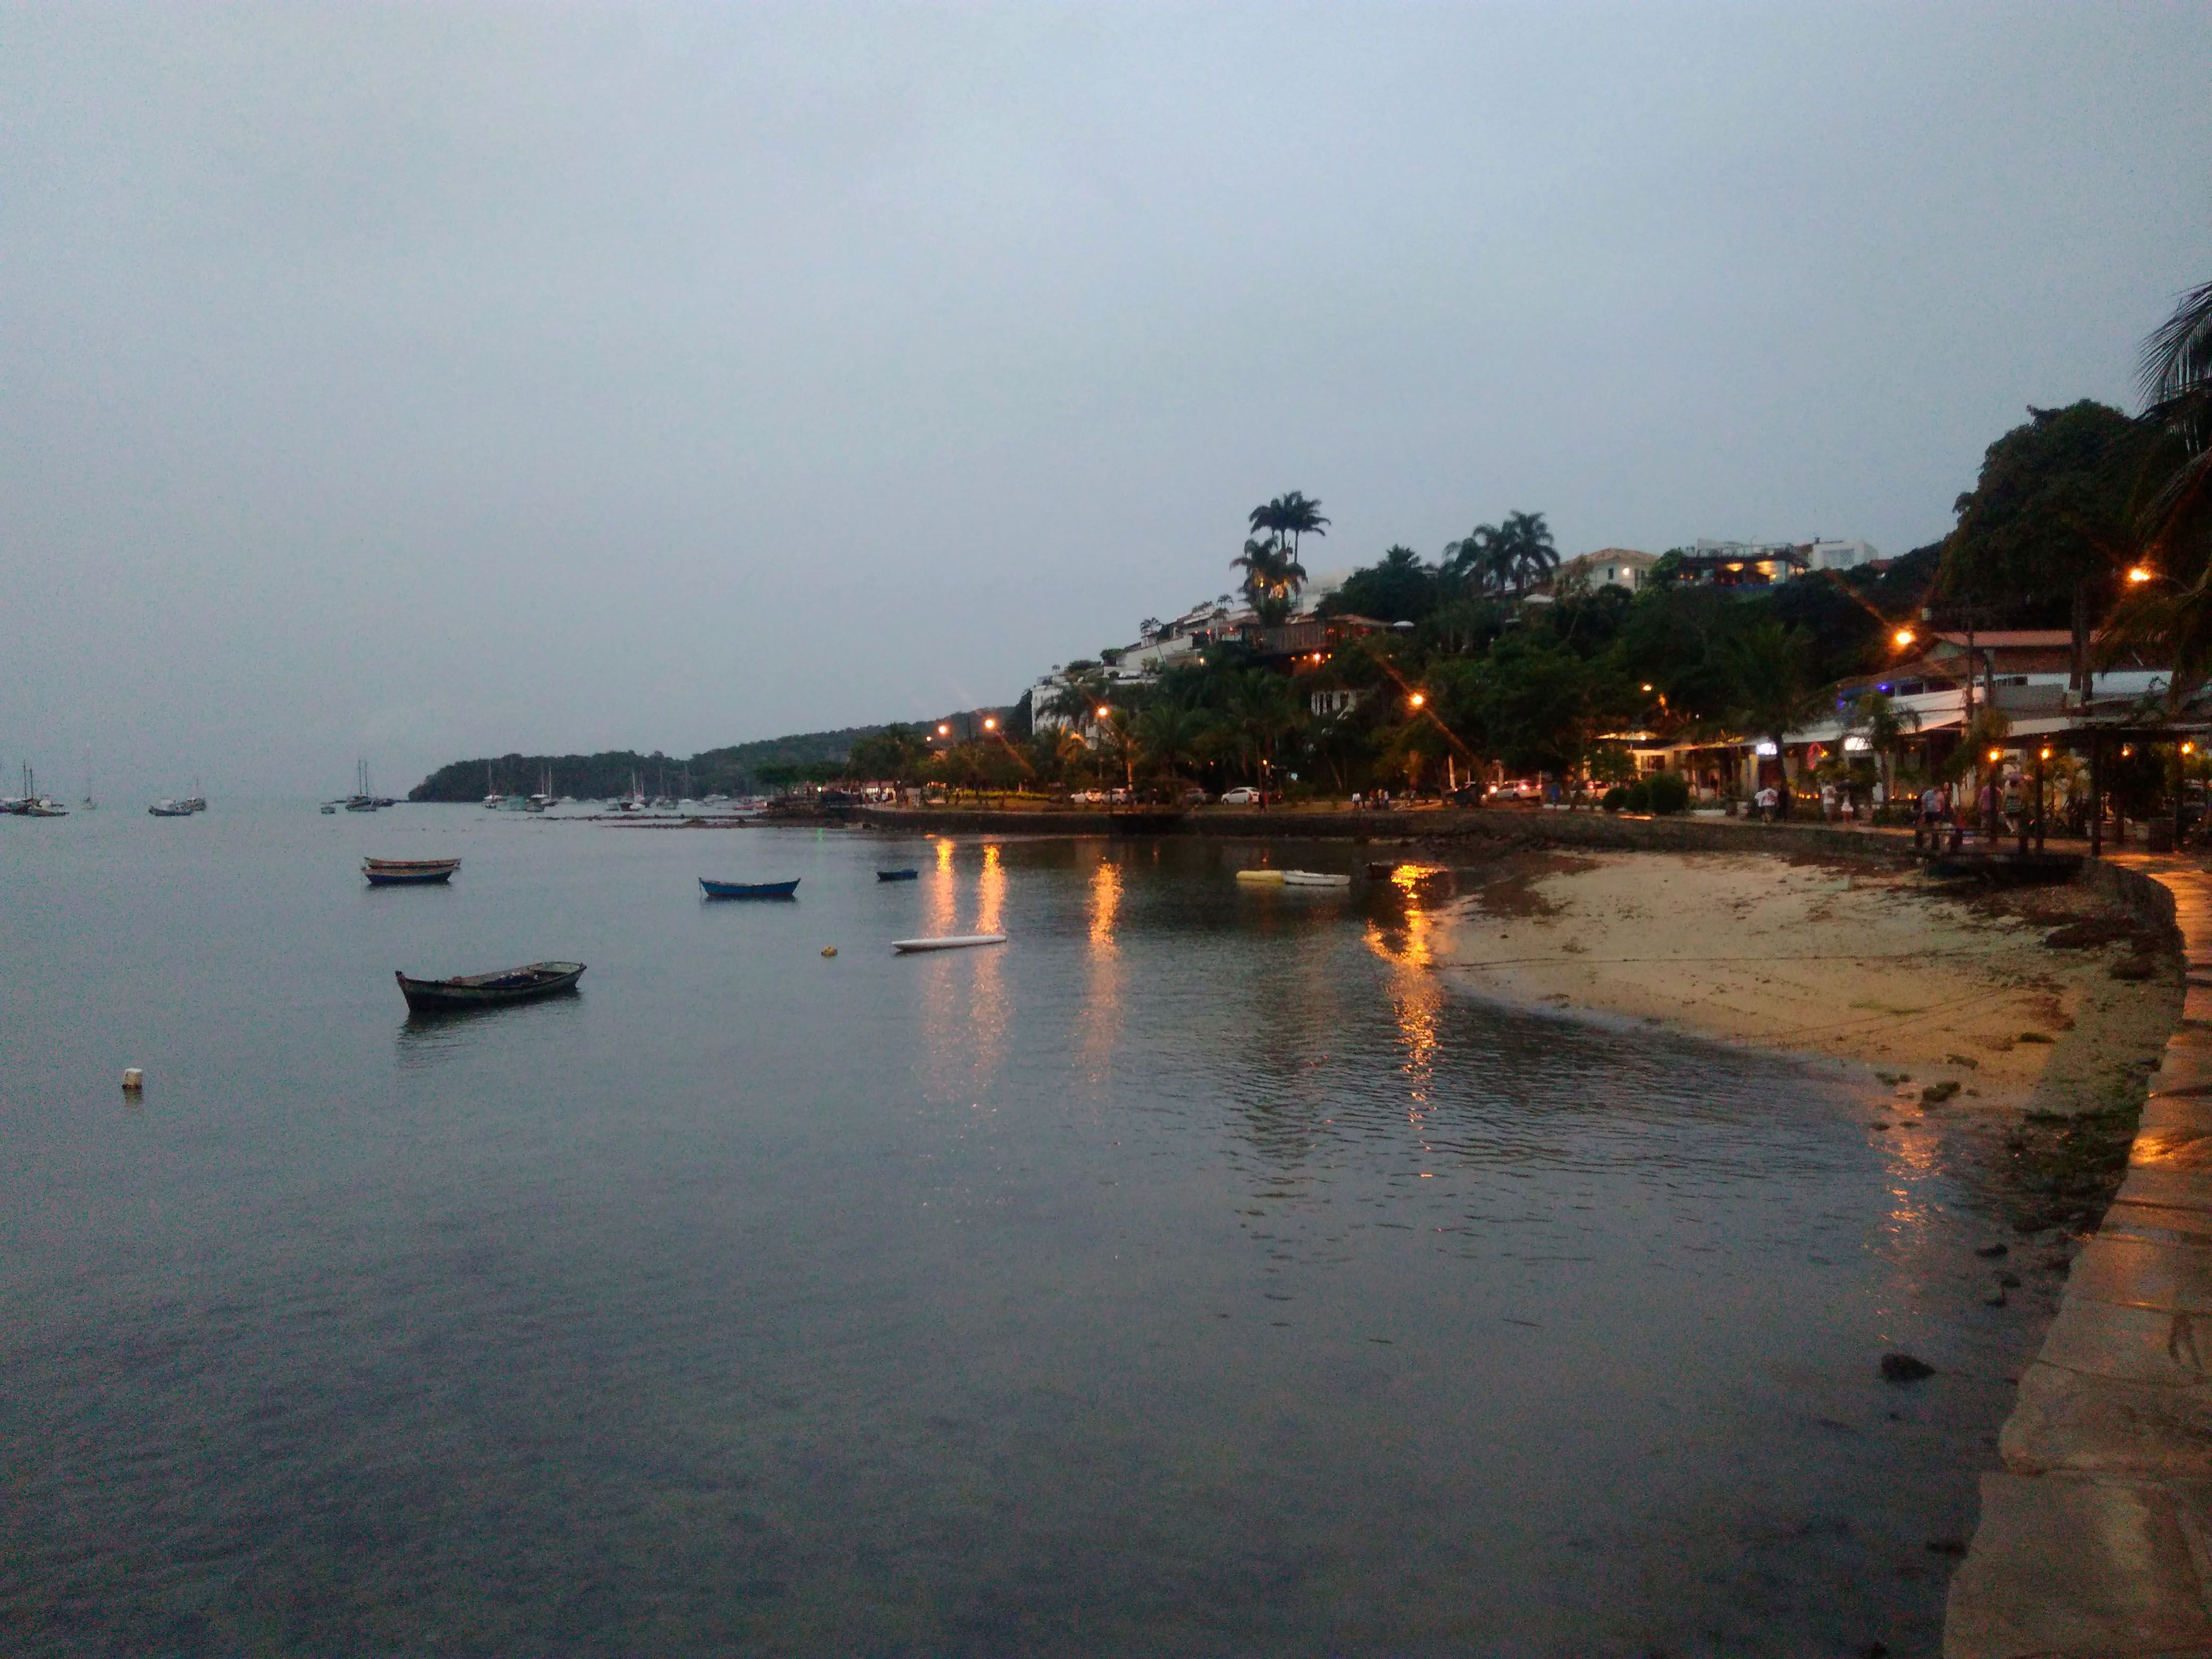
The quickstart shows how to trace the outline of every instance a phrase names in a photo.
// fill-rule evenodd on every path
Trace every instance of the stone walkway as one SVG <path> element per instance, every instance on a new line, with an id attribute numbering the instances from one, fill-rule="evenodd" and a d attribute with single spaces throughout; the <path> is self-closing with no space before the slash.
<path id="1" fill-rule="evenodd" d="M 2150 876 L 2172 890 L 2190 967 L 2184 1017 L 2154 1078 L 2125 1181 L 2097 1233 L 2077 1255 L 2061 1308 L 2000 1437 L 2003 1471 L 1983 1477 L 1981 1522 L 1948 1595 L 1945 1659 L 2024 1659 L 2025 1656 L 2212 1655 L 2212 875 L 2185 859 L 2123 854 L 2112 861 Z"/>

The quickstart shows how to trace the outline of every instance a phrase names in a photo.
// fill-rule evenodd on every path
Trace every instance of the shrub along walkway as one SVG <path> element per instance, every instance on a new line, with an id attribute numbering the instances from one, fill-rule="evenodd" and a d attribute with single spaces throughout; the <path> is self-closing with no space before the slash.
<path id="1" fill-rule="evenodd" d="M 2172 891 L 2190 969 L 2184 1015 L 2152 1083 L 2124 1182 L 2095 1237 L 2079 1253 L 2059 1311 L 2000 1437 L 2003 1471 L 1983 1477 L 1981 1523 L 1948 1594 L 1945 1659 L 2013 1659 L 2023 1656 L 2212 1655 L 2212 875 L 2184 859 L 2122 854 L 2111 860 L 2153 878 Z"/>

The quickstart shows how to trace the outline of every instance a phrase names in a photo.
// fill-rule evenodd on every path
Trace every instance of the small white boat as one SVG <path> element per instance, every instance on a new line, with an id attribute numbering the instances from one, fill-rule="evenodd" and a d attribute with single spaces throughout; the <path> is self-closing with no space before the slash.
<path id="1" fill-rule="evenodd" d="M 1281 873 L 1280 879 L 1285 886 L 1340 889 L 1348 888 L 1351 881 L 1350 875 L 1289 869 Z"/>
<path id="2" fill-rule="evenodd" d="M 1001 934 L 980 934 L 967 936 L 945 936 L 895 940 L 892 946 L 896 953 L 911 953 L 960 949 L 1006 943 L 1007 935 Z"/>
<path id="3" fill-rule="evenodd" d="M 1279 869 L 1269 868 L 1248 868 L 1236 871 L 1236 878 L 1238 882 L 1255 885 L 1285 885 L 1287 879 L 1286 873 Z"/>

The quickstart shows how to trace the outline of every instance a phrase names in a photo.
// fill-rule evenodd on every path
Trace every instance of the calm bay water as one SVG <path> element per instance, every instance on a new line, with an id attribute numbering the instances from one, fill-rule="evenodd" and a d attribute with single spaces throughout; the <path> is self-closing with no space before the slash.
<path id="1" fill-rule="evenodd" d="M 1450 1000 L 1432 971 L 1443 915 L 1388 890 L 1320 897 L 1238 890 L 1242 849 L 1188 842 L 893 842 L 850 832 L 619 830 L 432 806 L 323 818 L 305 805 L 219 808 L 190 821 L 115 811 L 0 824 L 0 1617 L 21 1651 L 1795 1653 L 1933 1650 L 1947 1564 L 1926 1542 L 1963 1534 L 2027 1335 L 2018 1311 L 1984 1310 L 1970 1247 L 1983 1238 L 1925 1133 L 1875 1132 L 1869 1102 L 1784 1063 L 1523 1018 Z M 580 997 L 451 1022 L 410 1024 L 390 975 L 465 972 L 554 956 L 589 963 Z M 451 890 L 366 890 L 361 854 L 465 857 Z M 697 875 L 804 880 L 793 903 L 702 903 Z M 896 959 L 891 938 L 982 929 L 1012 934 L 1003 950 Z M 1881 1384 L 1875 1360 L 1903 1346 L 1943 1368 L 1911 1391 Z M 115 1086 L 129 1064 L 149 1072 L 143 1106 Z M 875 867 L 910 862 L 918 884 L 877 884 Z"/>

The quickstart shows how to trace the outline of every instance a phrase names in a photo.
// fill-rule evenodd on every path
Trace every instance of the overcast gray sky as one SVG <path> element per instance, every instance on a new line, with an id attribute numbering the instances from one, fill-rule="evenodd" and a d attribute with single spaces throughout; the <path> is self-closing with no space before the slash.
<path id="1" fill-rule="evenodd" d="M 2212 265 L 2212 9 L 2205 7 L 1143 7 L 75 8 L 0 10 L 0 750 L 72 792 L 89 750 L 107 791 L 337 792 L 361 755 L 395 788 L 444 759 L 489 751 L 702 745 L 1013 699 L 1036 673 L 1230 585 L 1249 507 L 1288 488 L 1320 496 L 1334 523 L 1310 568 L 1347 566 L 1401 540 L 1425 553 L 1514 507 L 1547 514 L 1564 551 L 1727 537 L 1863 536 L 1894 553 L 1942 535 L 1985 446 L 2033 404 L 2129 397 L 2136 343 Z"/>

